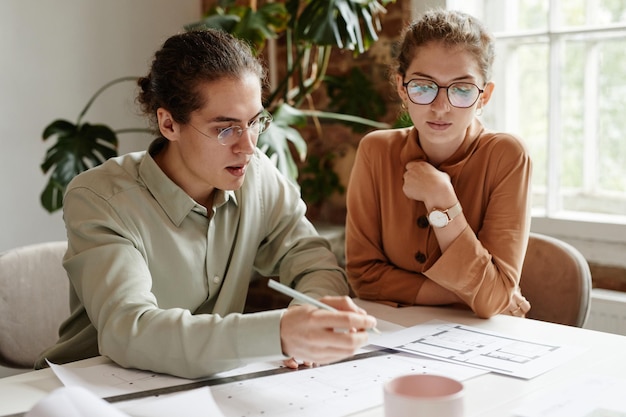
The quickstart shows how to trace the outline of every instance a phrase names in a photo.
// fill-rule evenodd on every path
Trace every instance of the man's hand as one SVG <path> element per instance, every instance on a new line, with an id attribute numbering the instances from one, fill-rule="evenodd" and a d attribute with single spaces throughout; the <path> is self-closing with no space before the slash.
<path id="1" fill-rule="evenodd" d="M 376 326 L 376 321 L 374 317 L 368 315 L 348 297 L 324 297 L 319 300 L 341 311 L 336 312 L 319 309 L 309 305 L 293 306 L 287 309 L 281 320 L 280 328 L 283 353 L 292 358 L 283 362 L 290 368 L 297 368 L 300 360 L 304 364 L 310 366 L 335 362 L 351 356 L 368 341 L 368 334 L 366 330 Z"/>

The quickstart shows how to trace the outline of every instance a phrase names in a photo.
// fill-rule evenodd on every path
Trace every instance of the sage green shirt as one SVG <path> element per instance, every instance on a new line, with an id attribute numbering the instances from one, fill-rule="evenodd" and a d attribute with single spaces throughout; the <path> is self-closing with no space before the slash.
<path id="1" fill-rule="evenodd" d="M 317 298 L 324 295 L 348 295 L 348 287 L 344 273 L 328 246 L 304 216 L 306 208 L 297 189 L 279 173 L 265 155 L 257 150 L 248 167 L 244 184 L 238 191 L 218 191 L 212 212 L 198 204 L 166 176 L 147 152 L 134 153 L 115 158 L 76 177 L 69 185 L 64 202 L 64 216 L 68 238 L 68 250 L 63 262 L 71 283 L 71 316 L 61 325 L 59 342 L 42 354 L 37 367 L 45 366 L 44 357 L 57 364 L 102 354 L 121 365 L 192 378 L 209 375 L 257 361 L 283 359 L 279 329 L 282 310 L 242 314 L 249 284 L 254 271 L 267 276 L 279 276 L 281 281 Z"/>

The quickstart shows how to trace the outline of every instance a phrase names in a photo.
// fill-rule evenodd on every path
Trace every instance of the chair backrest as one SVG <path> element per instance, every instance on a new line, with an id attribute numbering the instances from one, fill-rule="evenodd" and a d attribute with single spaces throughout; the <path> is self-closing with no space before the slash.
<path id="1" fill-rule="evenodd" d="M 582 254 L 575 248 L 567 243 L 555 238 L 536 233 L 531 233 L 522 271 L 520 283 L 522 293 L 531 304 L 531 308 L 525 317 L 539 320 L 579 327 L 583 326 L 589 314 L 592 281 L 589 266 Z"/>
<path id="2" fill-rule="evenodd" d="M 62 259 L 67 248 L 67 241 L 56 241 L 35 244 L 9 250 L 0 254 L 0 365 L 13 368 L 32 368 L 39 354 L 57 341 L 59 325 L 69 316 L 69 281 L 62 265 Z"/>

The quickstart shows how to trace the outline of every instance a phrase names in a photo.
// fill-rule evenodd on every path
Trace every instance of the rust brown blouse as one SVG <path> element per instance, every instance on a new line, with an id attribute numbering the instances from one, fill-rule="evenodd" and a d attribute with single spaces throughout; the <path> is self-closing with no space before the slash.
<path id="1" fill-rule="evenodd" d="M 513 135 L 487 131 L 477 119 L 470 127 L 462 144 L 456 152 L 437 168 L 448 173 L 469 225 L 443 254 L 427 218 L 427 211 L 423 202 L 408 199 L 402 191 L 405 164 L 413 160 L 429 160 L 419 145 L 418 134 L 414 128 L 375 131 L 365 136 L 360 143 L 347 192 L 346 255 L 348 278 L 357 296 L 363 299 L 386 302 L 396 305 L 412 305 L 423 283 L 429 279 L 456 294 L 480 317 L 488 317 L 503 312 L 519 282 L 530 226 L 530 194 L 532 163 L 523 143 Z"/>

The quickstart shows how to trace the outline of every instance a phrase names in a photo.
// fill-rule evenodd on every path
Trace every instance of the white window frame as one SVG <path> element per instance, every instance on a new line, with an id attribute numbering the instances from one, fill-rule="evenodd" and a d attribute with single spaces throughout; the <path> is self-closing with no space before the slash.
<path id="1" fill-rule="evenodd" d="M 550 121 L 548 145 L 549 149 L 548 184 L 548 199 L 545 210 L 533 212 L 531 227 L 532 231 L 553 236 L 568 242 L 580 250 L 588 261 L 604 265 L 626 267 L 626 218 L 579 213 L 558 212 L 557 208 L 558 190 L 558 143 L 559 137 L 558 126 L 559 104 L 558 83 L 550 83 Z M 412 0 L 412 9 L 413 17 L 431 8 L 448 7 L 448 0 Z M 463 9 L 483 20 L 482 11 L 482 3 L 486 0 L 463 0 Z M 570 34 L 564 30 L 522 34 L 517 36 L 546 36 L 558 39 L 562 39 Z M 593 28 L 588 30 L 609 32 L 616 29 L 623 29 L 620 24 L 611 27 Z M 508 7 L 505 1 L 490 2 L 490 11 L 495 11 L 493 7 Z M 559 76 L 557 67 L 551 63 L 549 80 Z M 550 63 L 556 62 L 558 49 L 551 46 Z M 506 85 L 505 80 L 496 78 L 495 82 L 500 88 L 501 92 Z M 588 151 L 593 152 L 594 141 L 585 144 Z M 588 120 L 585 124 L 592 126 L 595 120 Z M 595 88 L 588 82 L 584 89 Z M 593 159 L 588 159 L 585 164 L 594 164 Z M 503 16 L 511 15 L 509 9 Z M 511 106 L 511 100 L 507 100 L 507 106 Z M 512 65 L 507 71 L 515 70 Z M 504 106 L 497 106 L 502 112 Z M 586 182 L 594 179 L 585 178 Z M 594 102 L 587 105 L 593 106 Z"/>

